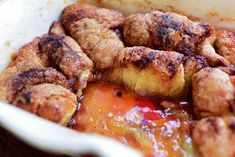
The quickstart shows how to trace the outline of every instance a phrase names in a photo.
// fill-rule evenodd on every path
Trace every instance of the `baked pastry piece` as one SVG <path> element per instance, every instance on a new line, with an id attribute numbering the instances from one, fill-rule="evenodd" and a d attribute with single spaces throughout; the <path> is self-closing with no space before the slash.
<path id="1" fill-rule="evenodd" d="M 192 74 L 196 72 L 202 68 L 207 66 L 207 62 L 203 58 L 198 60 L 196 57 L 190 57 L 186 58 L 181 54 L 171 51 L 159 51 L 144 47 L 136 46 L 138 47 L 134 47 L 126 48 L 121 51 L 120 52 L 114 68 L 107 71 L 108 75 L 108 79 L 112 82 L 120 84 L 125 84 L 131 89 L 132 89 L 140 95 L 144 96 L 148 95 L 149 96 L 177 97 L 183 97 L 186 91 L 187 91 L 191 84 L 190 79 Z"/>
<path id="2" fill-rule="evenodd" d="M 69 90 L 58 85 L 46 83 L 42 83 L 37 85 L 29 86 L 25 88 L 19 93 L 15 96 L 13 101 L 11 103 L 14 105 L 30 112 L 44 118 L 60 124 L 65 125 L 69 122 L 76 109 L 77 105 L 77 99 L 76 95 Z"/>
<path id="3" fill-rule="evenodd" d="M 204 68 L 197 73 L 193 75 L 192 80 L 192 95 L 195 113 L 200 117 L 217 116 L 221 116 L 233 113 L 235 108 L 234 99 L 234 87 L 230 79 L 230 76 L 226 73 L 217 68 Z"/>
<path id="4" fill-rule="evenodd" d="M 231 65 L 235 66 L 235 33 L 225 30 L 220 29 L 216 31 L 217 36 L 215 42 L 215 47 L 218 53 L 219 54 L 225 58 Z"/>
<path id="5" fill-rule="evenodd" d="M 78 44 L 70 37 L 63 35 L 44 35 L 35 39 L 21 48 L 18 55 L 4 72 L 0 74 L 0 100 L 5 101 L 34 113 L 42 117 L 61 124 L 66 125 L 75 111 L 77 106 L 77 97 L 73 92 L 80 96 L 82 91 L 86 86 L 88 79 L 92 77 L 91 73 L 93 65 L 91 61 L 81 50 Z"/>
<path id="6" fill-rule="evenodd" d="M 94 63 L 96 68 L 100 69 L 104 69 L 113 66 L 115 60 L 118 55 L 119 51 L 124 48 L 124 46 L 118 35 L 111 29 L 116 27 L 122 24 L 124 19 L 123 15 L 120 12 L 112 10 L 97 7 L 92 5 L 84 4 L 80 4 L 76 3 L 78 4 L 73 4 L 65 8 L 62 13 L 61 17 L 61 21 L 68 33 L 78 42 L 82 49 L 91 59 Z"/>
<path id="7" fill-rule="evenodd" d="M 234 150 L 235 144 L 235 117 L 227 117 L 223 118 L 217 117 L 210 117 L 201 120 L 198 122 L 193 130 L 193 134 L 192 135 L 194 143 L 196 144 L 200 154 L 200 156 L 205 157 L 234 157 L 235 153 L 235 148 Z"/>
<path id="8" fill-rule="evenodd" d="M 72 85 L 74 90 L 77 94 L 79 97 L 81 94 L 83 89 L 86 87 L 88 79 L 92 78 L 92 71 L 93 65 L 92 61 L 88 58 L 86 54 L 82 52 L 79 45 L 70 37 L 65 35 L 45 35 L 41 40 L 38 45 L 39 50 L 37 54 L 40 58 L 41 61 L 43 62 L 44 66 L 50 66 L 55 68 L 63 73 L 69 80 Z"/>
<path id="9" fill-rule="evenodd" d="M 216 38 L 216 32 L 214 28 L 210 24 L 197 22 L 192 21 L 185 16 L 170 12 L 165 13 L 158 11 L 153 11 L 153 12 L 141 14 L 142 13 L 133 14 L 129 15 L 125 20 L 123 28 L 125 42 L 126 42 L 128 46 L 140 45 L 149 47 L 160 50 L 172 51 L 176 51 L 186 55 L 190 55 L 195 54 L 201 55 L 205 57 L 211 66 L 222 65 L 228 66 L 229 62 L 223 57 L 217 54 L 213 46 L 214 42 Z"/>

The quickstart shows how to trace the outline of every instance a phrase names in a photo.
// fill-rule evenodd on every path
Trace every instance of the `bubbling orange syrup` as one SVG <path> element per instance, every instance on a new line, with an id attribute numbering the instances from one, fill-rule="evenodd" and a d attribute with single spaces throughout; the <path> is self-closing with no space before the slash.
<path id="1" fill-rule="evenodd" d="M 192 118 L 191 111 L 191 105 L 189 101 L 169 101 L 157 98 L 138 97 L 133 93 L 121 87 L 107 83 L 90 83 L 84 92 L 83 98 L 81 100 L 81 106 L 77 113 L 74 116 L 75 123 L 71 127 L 76 130 L 83 132 L 98 134 L 110 137 L 137 149 L 143 152 L 146 157 L 168 157 L 194 156 L 194 148 L 190 134 L 190 130 Z"/>

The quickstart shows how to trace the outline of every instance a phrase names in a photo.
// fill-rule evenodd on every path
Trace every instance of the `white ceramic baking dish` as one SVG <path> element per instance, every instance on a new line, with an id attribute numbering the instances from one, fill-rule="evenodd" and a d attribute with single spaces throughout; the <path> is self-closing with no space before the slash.
<path id="1" fill-rule="evenodd" d="M 80 154 L 89 152 L 97 154 L 101 156 L 114 157 L 138 157 L 142 155 L 139 152 L 111 139 L 96 135 L 91 135 L 77 132 L 45 120 L 5 103 L 0 102 L 0 125 L 17 136 L 17 137 L 39 149 L 50 152 L 75 156 Z M 67 5 L 74 2 L 74 0 L 0 0 L 0 72 L 6 68 L 10 61 L 12 54 L 16 53 L 19 47 L 28 42 L 37 36 L 47 32 L 52 21 L 58 19 L 61 10 Z M 156 9 L 160 9 L 164 11 L 174 11 L 193 16 L 202 21 L 208 21 L 218 27 L 226 28 L 231 30 L 235 30 L 235 12 L 234 8 L 235 4 L 234 0 L 166 0 L 99 0 L 81 0 L 93 3 L 99 3 L 99 4 L 110 8 L 114 8 L 122 11 L 126 14 L 134 12 L 151 10 Z"/>

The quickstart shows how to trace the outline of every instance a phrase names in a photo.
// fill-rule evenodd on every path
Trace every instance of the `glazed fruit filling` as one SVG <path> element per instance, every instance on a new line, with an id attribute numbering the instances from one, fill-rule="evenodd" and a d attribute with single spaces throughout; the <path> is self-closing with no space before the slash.
<path id="1" fill-rule="evenodd" d="M 106 136 L 116 139 L 126 144 L 142 151 L 147 156 L 193 156 L 194 148 L 190 134 L 191 122 L 193 118 L 190 105 L 191 102 L 183 100 L 177 101 L 174 100 L 170 101 L 158 98 L 139 97 L 122 87 L 106 83 L 90 83 L 84 92 L 84 94 L 81 100 L 81 106 L 73 117 L 73 122 L 72 128 L 83 132 L 100 134 Z"/>

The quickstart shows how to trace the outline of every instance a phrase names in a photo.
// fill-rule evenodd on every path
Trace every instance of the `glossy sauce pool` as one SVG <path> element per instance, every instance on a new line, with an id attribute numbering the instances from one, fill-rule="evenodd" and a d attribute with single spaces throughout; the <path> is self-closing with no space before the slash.
<path id="1" fill-rule="evenodd" d="M 190 130 L 192 118 L 191 111 L 190 102 L 182 100 L 180 101 L 170 101 L 154 98 L 138 97 L 124 88 L 114 85 L 106 83 L 91 83 L 87 87 L 81 100 L 81 104 L 80 108 L 74 117 L 72 128 L 79 131 L 84 132 L 99 134 L 113 138 L 132 147 L 136 148 L 143 152 L 145 156 L 150 157 L 154 156 L 158 157 L 175 156 L 175 157 L 182 156 L 194 156 L 194 148 L 190 134 Z"/>

